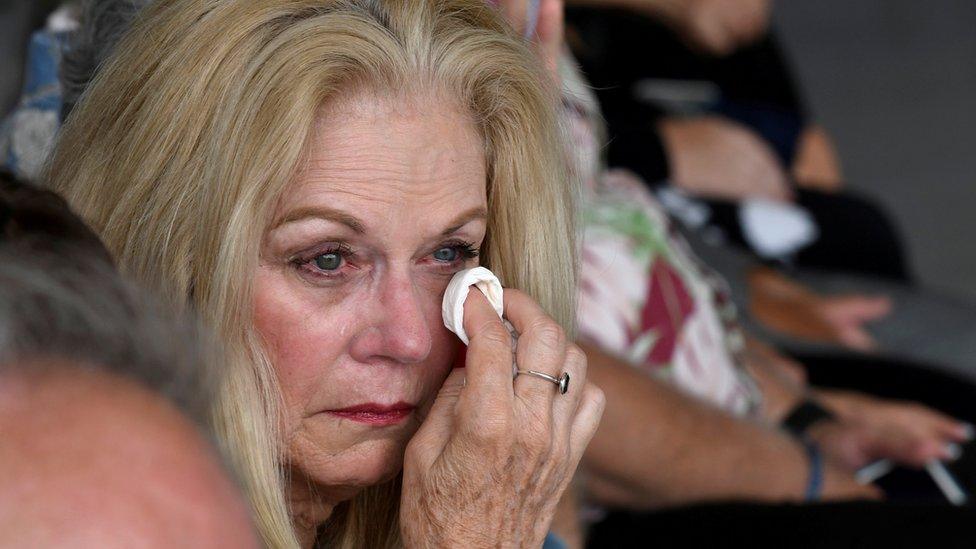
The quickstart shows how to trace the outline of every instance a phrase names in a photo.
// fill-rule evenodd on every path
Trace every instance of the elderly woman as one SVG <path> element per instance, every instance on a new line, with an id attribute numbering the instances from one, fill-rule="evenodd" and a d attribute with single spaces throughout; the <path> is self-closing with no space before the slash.
<path id="1" fill-rule="evenodd" d="M 72 113 L 51 161 L 47 178 L 91 222 L 127 273 L 157 290 L 175 306 L 195 309 L 222 339 L 226 353 L 223 391 L 214 406 L 215 423 L 244 478 L 260 531 L 269 546 L 503 545 L 538 546 L 602 412 L 602 393 L 585 382 L 585 358 L 564 335 L 572 329 L 575 247 L 572 205 L 554 113 L 554 94 L 528 48 L 481 1 L 176 0 L 156 2 L 143 13 Z M 453 274 L 479 263 L 492 269 L 507 287 L 505 316 L 520 335 L 515 349 L 504 325 L 479 291 L 470 292 L 465 305 L 466 352 L 441 323 L 441 298 Z M 519 369 L 570 375 L 573 382 L 564 396 L 543 378 L 511 375 L 513 361 Z"/>

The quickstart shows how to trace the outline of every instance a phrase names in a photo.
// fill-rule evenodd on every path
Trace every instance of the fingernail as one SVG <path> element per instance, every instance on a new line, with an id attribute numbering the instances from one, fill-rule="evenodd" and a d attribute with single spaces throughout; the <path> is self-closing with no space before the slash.
<path id="1" fill-rule="evenodd" d="M 958 460 L 962 455 L 962 447 L 958 444 L 954 443 L 950 443 L 945 446 L 944 453 L 945 460 L 951 462 Z"/>
<path id="2" fill-rule="evenodd" d="M 976 427 L 972 423 L 962 422 L 960 428 L 960 434 L 966 441 L 970 441 L 976 438 Z"/>

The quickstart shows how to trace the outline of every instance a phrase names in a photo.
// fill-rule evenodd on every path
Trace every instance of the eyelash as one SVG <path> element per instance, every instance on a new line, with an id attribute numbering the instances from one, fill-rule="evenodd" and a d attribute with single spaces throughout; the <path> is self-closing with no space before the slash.
<path id="1" fill-rule="evenodd" d="M 316 250 L 310 254 L 300 256 L 291 260 L 292 264 L 298 269 L 311 276 L 328 279 L 340 279 L 344 274 L 341 267 L 335 272 L 330 273 L 319 268 L 314 265 L 315 260 L 322 255 L 336 254 L 340 256 L 343 262 L 343 266 L 355 255 L 352 249 L 344 243 L 330 245 L 324 248 Z M 456 266 L 479 256 L 479 251 L 472 242 L 461 241 L 445 242 L 434 251 L 449 248 L 456 250 L 459 254 L 459 258 L 452 263 L 445 263 L 435 260 L 443 266 Z"/>

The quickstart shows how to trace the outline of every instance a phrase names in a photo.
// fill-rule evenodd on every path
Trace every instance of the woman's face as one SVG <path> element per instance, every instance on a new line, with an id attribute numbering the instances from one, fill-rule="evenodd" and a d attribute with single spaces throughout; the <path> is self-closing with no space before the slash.
<path id="1" fill-rule="evenodd" d="M 267 236 L 256 278 L 255 325 L 265 343 L 284 396 L 286 453 L 293 471 L 313 483 L 325 498 L 345 499 L 361 488 L 390 478 L 401 468 L 403 453 L 451 368 L 459 343 L 442 325 L 441 299 L 454 272 L 477 265 L 476 255 L 486 232 L 487 198 L 483 143 L 470 116 L 442 97 L 387 98 L 367 91 L 337 98 L 322 109 L 306 166 L 295 184 L 284 193 Z"/>

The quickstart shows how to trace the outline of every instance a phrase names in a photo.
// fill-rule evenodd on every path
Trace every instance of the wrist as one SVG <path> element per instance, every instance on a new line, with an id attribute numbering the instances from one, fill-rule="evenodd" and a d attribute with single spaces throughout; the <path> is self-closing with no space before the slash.
<path id="1" fill-rule="evenodd" d="M 821 390 L 812 391 L 813 398 L 838 419 L 845 420 L 852 418 L 856 418 L 861 412 L 860 401 L 851 393 L 847 391 L 829 390 Z"/>
<path id="2" fill-rule="evenodd" d="M 821 406 L 815 401 L 811 399 L 803 399 L 796 404 L 784 417 L 780 424 L 787 432 L 800 439 L 806 440 L 810 430 L 816 425 L 837 420 L 837 416 L 829 410 Z"/>
<path id="3" fill-rule="evenodd" d="M 803 501 L 806 503 L 816 502 L 821 500 L 823 496 L 825 476 L 824 458 L 818 446 L 814 443 L 810 441 L 804 441 L 803 443 L 808 462 L 808 472 L 807 481 L 804 492 Z"/>

